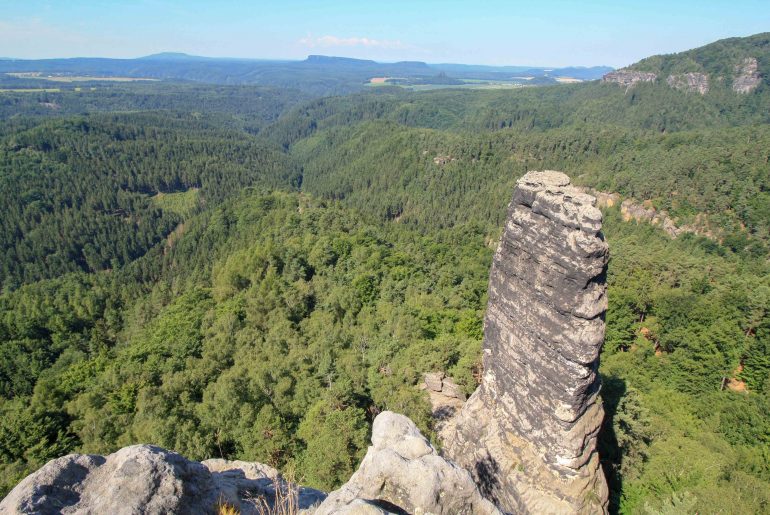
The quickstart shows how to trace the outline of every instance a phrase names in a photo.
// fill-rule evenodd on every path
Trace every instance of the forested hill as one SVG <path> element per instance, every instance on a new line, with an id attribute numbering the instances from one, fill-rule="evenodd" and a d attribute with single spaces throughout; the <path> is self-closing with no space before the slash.
<path id="1" fill-rule="evenodd" d="M 770 65 L 770 31 L 743 38 L 728 38 L 698 48 L 675 54 L 652 56 L 628 67 L 631 70 L 654 73 L 663 79 L 672 75 L 690 73 L 701 73 L 709 76 L 711 84 L 726 87 L 733 87 L 740 76 L 755 73 L 761 84 L 767 87 L 769 78 L 767 70 Z M 747 60 L 756 60 L 757 68 L 748 73 L 744 68 Z"/>
<path id="2" fill-rule="evenodd" d="M 422 93 L 389 92 L 381 95 L 361 95 L 319 99 L 297 108 L 294 113 L 282 119 L 272 133 L 286 143 L 317 128 L 335 124 L 346 125 L 360 120 L 385 118 L 405 125 L 454 130 L 497 130 L 512 128 L 528 131 L 539 131 L 568 126 L 607 126 L 668 132 L 681 130 L 770 123 L 770 32 L 745 38 L 732 38 L 678 54 L 650 57 L 608 76 L 605 81 L 510 91 L 469 91 L 447 90 Z M 683 73 L 709 73 L 711 87 L 701 94 L 680 85 Z M 636 80 L 621 84 L 611 77 L 628 71 L 653 73 L 649 80 Z M 733 90 L 736 81 L 745 89 Z M 673 81 L 666 80 L 673 74 L 677 75 Z"/>
<path id="3" fill-rule="evenodd" d="M 430 407 L 417 385 L 426 371 L 445 371 L 470 393 L 480 377 L 480 343 L 490 260 L 515 180 L 529 169 L 560 168 L 582 185 L 615 192 L 667 211 L 676 221 L 699 229 L 674 239 L 650 224 L 624 221 L 617 206 L 605 209 L 605 233 L 611 252 L 606 340 L 600 367 L 607 418 L 599 440 L 602 463 L 611 485 L 611 510 L 622 513 L 765 513 L 770 507 L 770 127 L 765 56 L 744 54 L 747 42 L 733 45 L 736 58 L 756 57 L 761 83 L 747 92 L 734 91 L 731 82 L 703 93 L 671 87 L 665 78 L 625 85 L 609 82 L 504 91 L 439 91 L 417 94 L 387 88 L 359 95 L 314 99 L 264 88 L 146 83 L 78 91 L 0 93 L 0 184 L 2 261 L 0 303 L 0 488 L 3 492 L 45 461 L 70 452 L 105 453 L 138 441 L 159 444 L 196 459 L 219 457 L 265 462 L 296 473 L 310 485 L 329 489 L 347 478 L 365 450 L 370 421 L 382 409 L 406 413 L 431 435 Z"/>
<path id="4" fill-rule="evenodd" d="M 480 207 L 494 224 L 502 223 L 499 207 L 506 197 L 499 185 L 511 186 L 516 175 L 530 169 L 568 169 L 578 183 L 632 197 L 673 214 L 680 223 L 695 227 L 703 234 L 715 236 L 732 248 L 761 253 L 766 252 L 770 222 L 770 179 L 767 172 L 770 113 L 770 88 L 763 67 L 758 71 L 763 80 L 748 92 L 737 92 L 729 86 L 702 94 L 671 87 L 665 80 L 621 85 L 609 82 L 538 88 L 516 91 L 441 91 L 426 93 L 389 93 L 318 99 L 296 107 L 270 127 L 263 136 L 288 149 L 303 165 L 303 187 L 306 191 L 337 199 L 343 198 L 381 218 L 420 225 L 427 220 L 447 226 L 477 214 Z M 765 35 L 714 44 L 723 51 L 714 58 L 729 54 L 735 63 L 756 55 L 759 63 L 766 59 Z"/>

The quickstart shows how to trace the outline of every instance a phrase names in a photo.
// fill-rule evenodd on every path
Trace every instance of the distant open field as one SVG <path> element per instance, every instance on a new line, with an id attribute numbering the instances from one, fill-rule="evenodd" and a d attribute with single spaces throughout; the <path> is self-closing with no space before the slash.
<path id="1" fill-rule="evenodd" d="M 86 76 L 64 75 L 59 75 L 45 74 L 41 72 L 8 72 L 6 75 L 22 79 L 34 79 L 68 83 L 73 82 L 101 81 L 120 82 L 149 81 L 157 81 L 157 79 L 124 77 L 114 76 Z"/>
<path id="2" fill-rule="evenodd" d="M 455 88 L 465 89 L 484 90 L 495 89 L 493 90 L 506 89 L 512 89 L 526 87 L 528 85 L 514 82 L 500 81 L 488 81 L 486 82 L 482 82 L 468 83 L 460 85 L 450 85 L 430 84 L 422 85 L 404 86 L 408 89 L 416 91 L 425 91 L 438 89 Z"/>
<path id="3" fill-rule="evenodd" d="M 531 79 L 532 77 L 523 78 L 509 81 L 501 80 L 469 79 L 460 79 L 464 84 L 394 84 L 391 79 L 398 80 L 398 78 L 390 77 L 377 77 L 371 79 L 367 86 L 372 87 L 397 85 L 396 86 L 415 91 L 425 91 L 450 88 L 471 89 L 511 89 L 525 87 L 527 86 L 526 81 Z"/>

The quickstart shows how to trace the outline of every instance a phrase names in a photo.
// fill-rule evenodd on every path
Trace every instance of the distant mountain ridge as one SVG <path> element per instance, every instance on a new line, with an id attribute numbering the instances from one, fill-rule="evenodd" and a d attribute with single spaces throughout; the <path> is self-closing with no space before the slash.
<path id="1" fill-rule="evenodd" d="M 137 60 L 152 61 L 167 61 L 171 60 L 176 61 L 194 61 L 211 60 L 215 58 L 193 55 L 180 52 L 162 52 L 137 58 Z"/>
<path id="2" fill-rule="evenodd" d="M 284 88 L 289 87 L 320 95 L 343 94 L 361 90 L 372 78 L 392 78 L 424 84 L 462 85 L 461 79 L 474 79 L 508 81 L 523 77 L 538 79 L 530 84 L 555 84 L 558 77 L 568 77 L 580 80 L 592 80 L 600 78 L 612 68 L 605 67 L 534 68 L 521 66 L 497 67 L 478 65 L 432 64 L 419 61 L 404 61 L 391 63 L 337 56 L 310 55 L 304 60 L 268 60 L 195 56 L 179 52 L 163 52 L 133 59 L 121 59 L 90 57 L 33 60 L 21 59 L 0 60 L 0 73 L 33 73 L 103 77 L 111 76 L 204 82 L 218 84 L 256 84 Z"/>

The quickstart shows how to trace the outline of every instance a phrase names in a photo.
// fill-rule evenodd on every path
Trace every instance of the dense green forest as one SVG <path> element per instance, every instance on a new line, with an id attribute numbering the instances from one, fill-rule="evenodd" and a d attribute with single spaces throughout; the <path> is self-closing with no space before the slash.
<path id="1" fill-rule="evenodd" d="M 78 86 L 47 88 L 50 84 L 35 83 L 31 84 L 4 84 L 0 74 L 0 90 L 5 86 L 12 87 L 0 93 L 0 119 L 4 122 L 0 127 L 0 134 L 10 133 L 35 123 L 35 119 L 82 115 L 104 112 L 170 111 L 183 115 L 217 120 L 218 124 L 255 134 L 263 127 L 277 120 L 285 111 L 299 103 L 309 100 L 311 96 L 294 89 L 282 89 L 254 86 L 233 86 L 221 87 L 183 83 L 165 82 L 161 84 L 93 82 Z"/>
<path id="2" fill-rule="evenodd" d="M 259 184 L 275 187 L 293 182 L 297 173 L 285 155 L 250 138 L 245 134 L 216 127 L 190 116 L 173 118 L 154 114 L 112 115 L 51 121 L 7 137 L 0 146 L 0 209 L 3 213 L 0 242 L 4 250 L 0 274 L 0 287 L 7 289 L 39 279 L 54 277 L 75 270 L 93 271 L 118 267 L 139 257 L 182 223 L 184 214 L 168 203 L 183 192 L 193 192 L 191 212 L 209 204 L 215 205 L 245 186 Z"/>
<path id="3" fill-rule="evenodd" d="M 611 489 L 611 510 L 622 513 L 761 513 L 770 510 L 770 113 L 768 78 L 750 94 L 716 88 L 705 95 L 677 91 L 660 82 L 625 88 L 599 83 L 492 92 L 448 90 L 416 94 L 389 88 L 358 95 L 314 99 L 282 93 L 240 108 L 263 89 L 145 84 L 115 89 L 114 112 L 106 91 L 60 92 L 54 101 L 67 109 L 40 109 L 50 93 L 0 94 L 5 123 L 0 134 L 1 267 L 0 272 L 0 476 L 3 493 L 44 461 L 71 452 L 109 452 L 129 443 L 151 442 L 196 458 L 238 458 L 293 469 L 305 484 L 328 489 L 346 480 L 365 451 L 371 419 L 384 408 L 406 413 L 431 435 L 430 408 L 417 384 L 426 370 L 445 370 L 469 392 L 476 387 L 489 266 L 515 180 L 529 169 L 563 169 L 579 184 L 649 202 L 701 232 L 672 239 L 655 226 L 623 221 L 617 206 L 605 210 L 605 233 L 611 252 L 606 339 L 601 367 L 606 418 L 599 449 Z M 710 59 L 739 59 L 749 50 L 765 60 L 766 47 L 742 40 L 735 52 L 714 52 Z"/>

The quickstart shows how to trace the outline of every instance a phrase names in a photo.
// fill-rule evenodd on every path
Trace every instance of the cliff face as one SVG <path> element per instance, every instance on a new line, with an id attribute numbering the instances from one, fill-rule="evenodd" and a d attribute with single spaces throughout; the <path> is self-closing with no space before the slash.
<path id="1" fill-rule="evenodd" d="M 567 175 L 548 171 L 528 173 L 517 183 L 502 240 L 495 255 L 491 271 L 483 350 L 484 375 L 481 384 L 454 421 L 445 446 L 446 455 L 472 472 L 483 493 L 505 511 L 520 513 L 592 513 L 606 511 L 608 493 L 596 450 L 596 439 L 604 413 L 597 399 L 599 389 L 598 358 L 604 335 L 604 313 L 607 307 L 605 276 L 609 250 L 601 235 L 601 216 L 592 197 L 571 186 Z"/>
<path id="2" fill-rule="evenodd" d="M 629 88 L 640 82 L 653 82 L 657 79 L 657 75 L 654 73 L 633 71 L 624 69 L 611 72 L 603 76 L 602 82 L 612 83 L 616 83 L 627 88 Z"/>
<path id="3" fill-rule="evenodd" d="M 683 57 L 676 55 L 662 56 L 662 63 L 657 63 L 654 67 L 656 71 L 639 71 L 635 69 L 637 65 L 621 69 L 605 74 L 602 78 L 602 82 L 609 83 L 615 83 L 629 90 L 641 82 L 656 82 L 659 77 L 666 77 L 666 84 L 670 87 L 677 90 L 705 95 L 712 89 L 712 85 L 717 88 L 727 80 L 727 84 L 731 84 L 732 91 L 742 94 L 752 93 L 762 82 L 763 75 L 760 71 L 757 57 L 745 57 L 736 61 L 734 57 L 721 57 L 722 61 L 732 62 L 731 69 L 726 75 L 722 72 L 714 73 L 715 63 L 719 64 L 720 58 L 714 57 L 710 60 L 704 60 L 700 63 L 691 57 L 687 58 L 686 66 L 692 66 L 701 71 L 691 71 L 683 73 L 674 73 L 666 74 L 665 70 L 674 70 L 681 67 L 682 63 L 678 61 Z M 754 51 L 765 52 L 761 46 Z M 700 49 L 696 49 L 689 52 L 695 52 Z M 711 69 L 711 73 L 706 72 Z"/>
<path id="4" fill-rule="evenodd" d="M 695 72 L 671 75 L 667 78 L 667 84 L 672 88 L 688 92 L 696 92 L 702 95 L 708 93 L 710 87 L 708 75 L 707 74 Z"/>
<path id="5" fill-rule="evenodd" d="M 733 90 L 739 93 L 744 93 L 744 94 L 752 92 L 761 83 L 761 76 L 758 70 L 758 60 L 753 57 L 747 57 L 740 64 L 735 67 L 735 71 L 736 75 L 732 85 Z"/>

